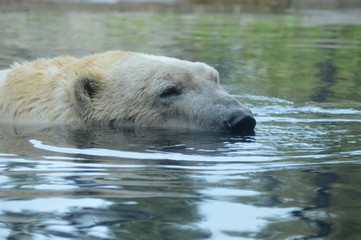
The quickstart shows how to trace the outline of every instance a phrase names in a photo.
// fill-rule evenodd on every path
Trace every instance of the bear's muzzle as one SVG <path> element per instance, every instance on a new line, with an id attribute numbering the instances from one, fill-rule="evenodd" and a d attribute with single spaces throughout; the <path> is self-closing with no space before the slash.
<path id="1" fill-rule="evenodd" d="M 244 113 L 243 111 L 239 111 L 239 112 L 233 114 L 228 120 L 224 121 L 224 125 L 227 129 L 232 131 L 233 132 L 244 134 L 254 134 L 254 129 L 256 125 L 256 121 L 253 116 L 252 113 Z"/>

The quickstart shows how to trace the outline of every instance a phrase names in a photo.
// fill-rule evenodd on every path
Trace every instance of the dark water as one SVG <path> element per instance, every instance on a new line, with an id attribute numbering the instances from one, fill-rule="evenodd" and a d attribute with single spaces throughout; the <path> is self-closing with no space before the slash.
<path id="1" fill-rule="evenodd" d="M 243 137 L 220 132 L 170 130 L 149 128 L 105 129 L 75 129 L 63 127 L 31 126 L 0 126 L 0 239 L 140 239 L 221 239 L 360 239 L 361 231 L 361 78 L 361 10 L 323 11 L 293 11 L 281 14 L 182 14 L 100 11 L 80 12 L 51 9 L 47 11 L 0 11 L 0 66 L 6 69 L 12 62 L 67 54 L 79 56 L 111 49 L 131 50 L 206 62 L 219 70 L 224 87 L 253 111 L 258 122 L 255 136 Z"/>

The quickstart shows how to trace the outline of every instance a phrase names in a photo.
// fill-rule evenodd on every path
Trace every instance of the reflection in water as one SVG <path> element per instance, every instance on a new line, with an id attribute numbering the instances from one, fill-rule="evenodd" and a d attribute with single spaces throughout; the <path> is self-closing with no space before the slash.
<path id="1" fill-rule="evenodd" d="M 0 239 L 254 239 L 358 239 L 361 231 L 359 203 L 361 179 L 360 156 L 361 89 L 360 80 L 360 26 L 359 11 L 312 11 L 283 14 L 216 14 L 182 14 L 151 12 L 123 13 L 107 10 L 111 4 L 99 11 L 71 11 L 64 4 L 41 12 L 26 1 L 15 1 L 31 11 L 14 11 L 14 5 L 0 11 L 1 47 L 0 66 L 7 67 L 14 61 L 68 54 L 78 56 L 113 49 L 131 50 L 206 62 L 220 70 L 222 84 L 236 98 L 253 110 L 258 123 L 255 136 L 238 136 L 222 132 L 192 131 L 152 128 L 90 129 L 77 129 L 70 126 L 0 126 Z M 292 4 L 306 4 L 292 0 Z"/>
<path id="2" fill-rule="evenodd" d="M 314 203 L 315 203 L 315 206 L 306 207 L 300 211 L 296 211 L 292 212 L 294 216 L 301 219 L 310 225 L 314 225 L 318 227 L 317 232 L 313 235 L 307 237 L 310 238 L 328 237 L 332 230 L 332 226 L 329 222 L 312 218 L 307 216 L 310 211 L 318 210 L 319 209 L 326 208 L 330 207 L 330 199 L 331 197 L 327 190 L 331 190 L 329 184 L 335 181 L 337 177 L 335 173 L 316 173 L 317 177 L 315 184 L 319 187 L 316 191 Z"/>
<path id="3" fill-rule="evenodd" d="M 3 126 L 1 136 L 7 136 L 7 141 L 1 142 L 3 176 L 1 180 L 2 189 L 0 196 L 3 200 L 0 208 L 2 212 L 0 228 L 3 236 L 13 235 L 15 239 L 19 239 L 46 235 L 67 238 L 89 238 L 122 239 L 136 235 L 143 239 L 166 239 L 168 235 L 175 239 L 226 238 L 238 237 L 283 239 L 290 236 L 312 238 L 329 236 L 336 225 L 328 210 L 333 209 L 331 214 L 343 219 L 343 212 L 338 212 L 334 201 L 345 197 L 332 194 L 335 187 L 340 188 L 342 172 L 336 171 L 339 166 L 358 163 L 348 156 L 349 161 L 340 161 L 346 152 L 337 152 L 334 139 L 345 137 L 352 139 L 352 134 L 336 133 L 327 122 L 321 127 L 316 119 L 306 124 L 311 129 L 319 129 L 312 132 L 304 131 L 305 124 L 296 121 L 293 126 L 284 126 L 282 122 L 262 122 L 255 137 L 241 137 L 219 132 L 171 130 L 151 128 L 99 129 L 74 129 L 66 127 L 39 127 Z M 292 114 L 318 114 L 342 117 L 342 112 L 359 115 L 358 110 L 329 110 L 319 107 L 310 108 L 293 106 L 288 108 L 279 105 L 273 115 L 287 115 L 292 124 Z M 291 104 L 279 100 L 261 98 L 260 105 L 268 106 L 273 102 Z M 333 139 L 323 140 L 328 132 L 334 132 Z M 292 145 L 284 142 L 293 135 Z M 335 153 L 326 150 L 335 149 Z"/>
<path id="4" fill-rule="evenodd" d="M 84 239 L 86 236 L 90 239 L 110 239 L 106 236 L 112 235 L 108 228 L 135 221 L 145 221 L 154 218 L 151 214 L 139 210 L 103 209 L 100 208 L 96 209 L 88 207 L 82 208 L 73 207 L 69 209 L 69 212 L 65 213 L 43 212 L 41 213 L 29 211 L 20 213 L 6 212 L 3 213 L 0 219 L 3 222 L 7 222 L 10 227 L 11 231 L 8 235 L 12 236 L 11 239 L 26 239 L 40 237 L 43 235 L 48 236 L 59 237 L 69 239 Z M 27 234 L 27 232 L 32 233 L 34 234 Z"/>
<path id="5" fill-rule="evenodd" d="M 317 92 L 314 97 L 311 98 L 311 100 L 320 102 L 324 101 L 329 98 L 332 97 L 333 92 L 331 90 L 333 86 L 335 81 L 340 80 L 341 79 L 337 79 L 337 68 L 334 66 L 333 61 L 334 57 L 335 59 L 335 48 L 332 47 L 333 43 L 334 42 L 330 42 L 330 47 L 323 50 L 324 52 L 324 58 L 323 62 L 320 62 L 315 65 L 319 68 L 319 72 L 315 75 L 320 78 L 320 84 L 318 87 Z M 328 30 L 327 28 L 325 29 L 326 35 L 329 31 L 332 35 L 333 31 L 334 33 L 333 29 Z M 330 41 L 335 40 L 332 38 L 337 38 L 337 36 L 334 37 L 330 36 Z"/>

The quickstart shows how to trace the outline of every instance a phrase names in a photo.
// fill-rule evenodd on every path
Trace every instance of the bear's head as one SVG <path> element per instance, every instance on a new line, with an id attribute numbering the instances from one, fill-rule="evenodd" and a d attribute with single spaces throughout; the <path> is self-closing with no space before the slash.
<path id="1" fill-rule="evenodd" d="M 133 53 L 118 58 L 106 67 L 102 66 L 99 71 L 104 71 L 99 75 L 83 76 L 76 80 L 74 92 L 78 112 L 84 121 L 90 124 L 113 125 L 117 126 L 130 124 L 135 125 L 147 125 L 182 128 L 195 128 L 220 130 L 225 129 L 237 132 L 252 132 L 256 124 L 251 112 L 232 97 L 220 86 L 218 72 L 213 68 L 203 63 L 195 63 L 172 58 Z"/>

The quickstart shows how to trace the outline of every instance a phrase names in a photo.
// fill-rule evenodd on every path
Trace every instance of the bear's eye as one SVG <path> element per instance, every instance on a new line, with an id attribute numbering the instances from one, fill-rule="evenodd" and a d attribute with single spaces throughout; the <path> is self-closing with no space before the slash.
<path id="1" fill-rule="evenodd" d="M 168 97 L 180 95 L 181 91 L 179 88 L 173 86 L 171 87 L 170 87 L 166 89 L 161 93 L 160 97 L 163 98 L 168 98 Z"/>

